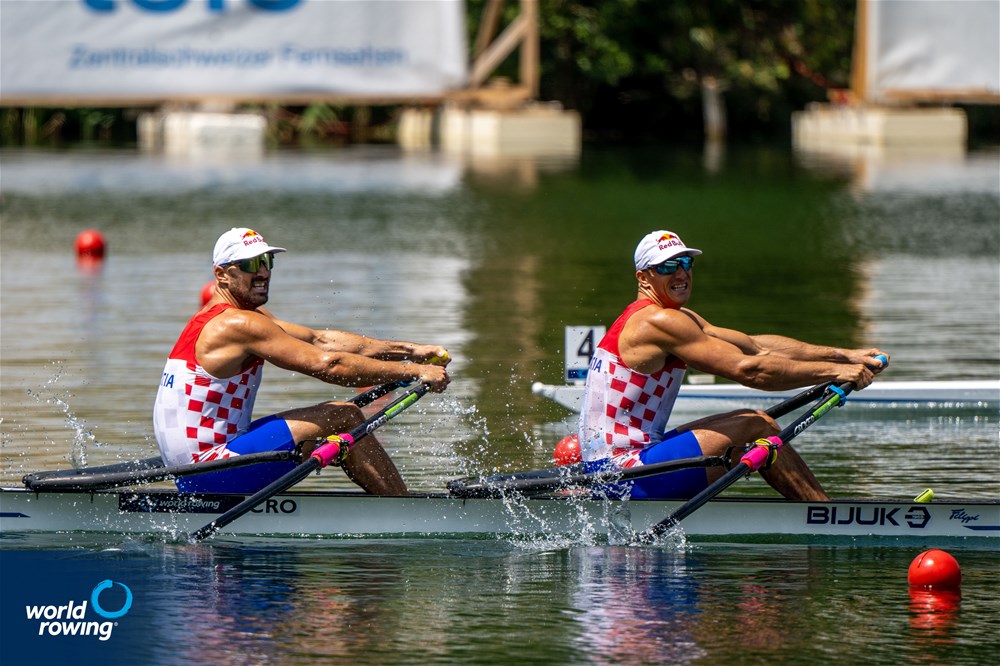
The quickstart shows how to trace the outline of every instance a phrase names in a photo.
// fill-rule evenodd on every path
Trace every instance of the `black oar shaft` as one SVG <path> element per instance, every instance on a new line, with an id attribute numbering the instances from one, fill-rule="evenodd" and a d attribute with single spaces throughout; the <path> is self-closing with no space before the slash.
<path id="1" fill-rule="evenodd" d="M 138 483 L 151 483 L 190 475 L 201 474 L 253 464 L 291 460 L 293 453 L 286 451 L 272 451 L 231 457 L 227 459 L 167 467 L 160 456 L 139 460 L 88 468 L 36 472 L 23 476 L 22 481 L 27 488 L 34 490 L 97 490 L 132 485 Z M 410 383 L 403 381 L 395 381 L 376 386 L 347 400 L 359 407 L 364 407 L 385 395 Z"/>
<path id="2" fill-rule="evenodd" d="M 25 477 L 23 481 L 29 489 L 39 491 L 74 490 L 99 490 L 132 485 L 139 483 L 152 483 L 187 476 L 232 469 L 255 464 L 292 461 L 295 457 L 294 451 L 267 451 L 255 453 L 246 454 L 218 460 L 168 467 L 159 466 L 125 471 L 107 471 L 101 472 L 99 468 L 94 468 L 87 474 L 50 476 L 38 478 Z"/>
<path id="3" fill-rule="evenodd" d="M 308 459 L 286 474 L 224 513 L 210 523 L 193 532 L 190 538 L 195 541 L 203 540 L 250 511 L 273 496 L 282 492 L 309 476 L 311 472 L 328 464 L 329 458 L 319 451 L 325 446 L 335 445 L 328 442 L 317 449 Z M 341 437 L 348 442 L 353 443 L 366 436 L 414 403 L 430 389 L 426 384 L 420 383 L 398 398 L 389 405 Z"/>
<path id="4" fill-rule="evenodd" d="M 451 496 L 463 498 L 477 498 L 501 496 L 506 492 L 537 493 L 574 487 L 584 487 L 607 483 L 620 483 L 656 475 L 687 469 L 723 466 L 723 457 L 706 457 L 700 456 L 638 466 L 626 469 L 612 468 L 589 472 L 579 471 L 585 468 L 579 463 L 563 467 L 509 475 L 489 477 L 480 481 L 473 479 L 461 479 L 449 482 L 447 486 Z"/>
<path id="5" fill-rule="evenodd" d="M 666 519 L 657 524 L 653 529 L 657 533 L 665 532 L 702 506 L 751 471 L 748 464 L 740 462 L 713 484 L 689 500 Z"/>
<path id="6" fill-rule="evenodd" d="M 374 387 L 347 400 L 359 407 L 364 407 L 385 395 L 410 383 L 403 381 L 396 381 L 383 384 Z"/>
<path id="7" fill-rule="evenodd" d="M 580 463 L 571 466 L 488 477 L 483 479 L 469 478 L 451 481 L 446 485 L 451 495 L 458 497 L 487 497 L 499 495 L 506 491 L 529 492 L 541 492 L 572 486 L 593 485 L 610 481 L 627 481 L 679 470 L 701 467 L 722 466 L 722 458 L 712 457 L 699 457 L 640 466 L 608 473 L 600 471 L 585 473 Z M 764 412 L 773 418 L 779 418 L 819 398 L 833 382 L 827 382 L 812 387 L 769 408 Z"/>
<path id="8" fill-rule="evenodd" d="M 236 506 L 221 515 L 215 520 L 192 533 L 190 538 L 194 541 L 200 541 L 212 535 L 219 530 L 248 512 L 268 499 L 286 490 L 304 479 L 321 466 L 319 459 L 310 457 L 289 473 L 273 482 Z"/>
<path id="9" fill-rule="evenodd" d="M 639 535 L 640 542 L 665 533 L 685 518 L 719 494 L 753 469 L 745 462 L 741 461 L 738 465 L 689 500 L 663 520 L 655 524 Z M 831 409 L 843 403 L 845 396 L 853 390 L 851 383 L 843 383 L 835 390 L 831 389 L 829 394 L 813 409 L 805 413 L 788 425 L 775 437 L 767 438 L 780 446 L 787 443 L 814 423 Z"/>
<path id="10" fill-rule="evenodd" d="M 800 393 L 765 410 L 765 413 L 772 418 L 778 418 L 787 414 L 818 399 L 833 382 L 826 382 L 810 388 Z"/>

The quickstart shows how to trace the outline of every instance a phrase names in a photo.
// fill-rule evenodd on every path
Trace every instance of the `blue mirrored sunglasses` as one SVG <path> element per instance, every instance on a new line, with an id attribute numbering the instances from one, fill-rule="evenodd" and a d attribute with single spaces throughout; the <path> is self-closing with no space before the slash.
<path id="1" fill-rule="evenodd" d="M 237 265 L 241 271 L 248 273 L 257 273 L 263 263 L 270 271 L 274 265 L 274 253 L 267 253 L 236 262 L 232 262 L 228 265 Z"/>
<path id="2" fill-rule="evenodd" d="M 652 267 L 658 275 L 670 275 L 676 273 L 678 269 L 682 268 L 686 271 L 690 271 L 693 266 L 694 261 L 694 257 L 690 256 L 683 256 L 668 260 Z"/>

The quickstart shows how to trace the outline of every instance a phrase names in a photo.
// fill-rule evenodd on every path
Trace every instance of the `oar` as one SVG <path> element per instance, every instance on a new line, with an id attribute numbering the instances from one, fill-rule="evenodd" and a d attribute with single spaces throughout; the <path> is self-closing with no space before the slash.
<path id="1" fill-rule="evenodd" d="M 152 483 L 187 476 L 232 469 L 262 463 L 296 461 L 295 452 L 286 450 L 279 450 L 245 454 L 217 460 L 167 467 L 162 466 L 130 469 L 126 465 L 124 472 L 112 465 L 101 468 L 94 468 L 88 473 L 44 476 L 28 475 L 22 479 L 25 486 L 35 491 L 84 490 L 100 490 L 144 483 Z"/>
<path id="2" fill-rule="evenodd" d="M 316 448 L 308 459 L 289 472 L 190 535 L 191 541 L 201 541 L 250 511 L 260 504 L 289 488 L 304 479 L 315 470 L 322 468 L 339 459 L 342 447 L 350 448 L 353 444 L 396 416 L 414 403 L 430 389 L 425 383 L 419 383 L 389 405 L 349 432 L 335 437 L 328 437 L 326 442 Z"/>
<path id="3" fill-rule="evenodd" d="M 452 496 L 466 498 L 490 497 L 500 495 L 505 491 L 530 492 L 542 492 L 572 486 L 594 485 L 608 481 L 626 481 L 684 469 L 724 465 L 720 457 L 695 457 L 640 466 L 622 470 L 583 472 L 583 465 L 579 463 L 562 467 L 488 477 L 484 479 L 469 477 L 448 482 L 447 489 Z M 833 382 L 826 382 L 810 388 L 767 409 L 765 413 L 774 418 L 783 416 L 815 400 L 823 394 Z"/>
<path id="4" fill-rule="evenodd" d="M 462 498 L 478 498 L 502 496 L 504 492 L 537 493 L 574 487 L 584 487 L 610 482 L 622 482 L 686 469 L 725 466 L 724 458 L 720 456 L 698 456 L 621 469 L 616 467 L 588 472 L 577 471 L 585 468 L 579 464 L 509 475 L 489 477 L 480 481 L 473 478 L 460 479 L 448 482 L 447 487 L 451 496 Z"/>
<path id="5" fill-rule="evenodd" d="M 379 385 L 372 388 L 349 399 L 348 402 L 353 403 L 359 407 L 364 407 L 387 394 L 410 383 L 407 381 L 396 381 Z"/>
<path id="6" fill-rule="evenodd" d="M 823 398 L 815 408 L 805 413 L 791 423 L 777 435 L 757 440 L 752 448 L 743 456 L 738 464 L 708 487 L 683 504 L 665 519 L 648 528 L 638 535 L 639 542 L 648 542 L 665 533 L 685 518 L 744 476 L 763 467 L 772 455 L 776 455 L 780 448 L 814 423 L 834 407 L 843 404 L 847 396 L 853 389 L 852 383 L 843 383 L 838 387 L 828 386 L 829 395 Z"/>
<path id="7" fill-rule="evenodd" d="M 286 451 L 270 451 L 231 457 L 221 460 L 166 467 L 159 456 L 140 460 L 86 468 L 37 472 L 25 475 L 22 479 L 23 484 L 30 489 L 39 491 L 52 490 L 98 490 L 144 483 L 151 483 L 185 476 L 205 473 L 260 463 L 286 461 L 291 459 L 293 453 Z M 347 400 L 359 407 L 366 406 L 383 396 L 410 383 L 406 381 L 395 381 L 376 386 Z"/>
<path id="8" fill-rule="evenodd" d="M 777 418 L 786 415 L 795 410 L 818 399 L 827 389 L 834 382 L 826 382 L 805 390 L 800 393 L 781 402 L 765 410 L 765 413 L 772 418 Z"/>

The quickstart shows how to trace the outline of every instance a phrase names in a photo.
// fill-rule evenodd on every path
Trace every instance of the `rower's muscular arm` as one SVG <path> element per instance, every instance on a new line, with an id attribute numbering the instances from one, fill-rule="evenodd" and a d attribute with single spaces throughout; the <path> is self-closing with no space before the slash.
<path id="1" fill-rule="evenodd" d="M 771 352 L 768 348 L 760 346 L 754 337 L 735 331 L 712 326 L 699 316 L 688 310 L 668 310 L 657 310 L 648 316 L 632 318 L 637 320 L 628 337 L 622 336 L 628 347 L 623 352 L 623 359 L 639 372 L 652 372 L 660 367 L 668 355 L 675 355 L 695 369 L 732 380 L 746 386 L 767 390 L 782 390 L 796 388 L 825 381 L 852 382 L 860 389 L 871 383 L 872 373 L 863 363 L 836 362 L 818 359 L 802 360 Z M 638 368 L 631 363 L 643 361 L 634 351 L 654 349 L 663 350 L 658 359 Z M 630 321 L 623 334 L 629 331 L 634 322 Z"/>
<path id="2" fill-rule="evenodd" d="M 439 365 L 447 365 L 450 359 L 445 349 L 440 346 L 376 339 L 348 332 L 335 330 L 318 330 L 297 324 L 278 320 L 261 307 L 260 312 L 271 319 L 290 336 L 314 346 L 325 352 L 345 352 L 379 360 L 394 361 L 410 361 L 419 363 L 428 362 Z"/>
<path id="3" fill-rule="evenodd" d="M 743 352 L 750 355 L 773 355 L 796 361 L 823 362 L 847 364 L 864 364 L 873 370 L 880 371 L 884 365 L 876 356 L 883 355 L 889 359 L 889 355 L 875 348 L 867 349 L 848 349 L 816 345 L 783 336 L 770 334 L 760 335 L 748 335 L 739 331 L 715 326 L 710 324 L 696 313 L 684 310 L 698 322 L 705 334 L 725 340 L 737 346 Z"/>
<path id="4" fill-rule="evenodd" d="M 875 348 L 865 349 L 849 349 L 815 345 L 779 335 L 756 335 L 750 336 L 758 348 L 770 353 L 794 360 L 809 361 L 822 361 L 847 364 L 864 364 L 873 369 L 881 370 L 884 365 L 880 360 L 876 360 L 876 356 L 882 355 L 889 359 L 889 355 Z"/>
<path id="5" fill-rule="evenodd" d="M 433 391 L 442 391 L 448 384 L 447 372 L 439 365 L 420 364 L 377 359 L 343 350 L 328 351 L 288 333 L 278 322 L 260 312 L 241 310 L 232 310 L 220 315 L 207 324 L 196 346 L 196 354 L 199 362 L 211 375 L 223 377 L 235 375 L 248 357 L 257 356 L 284 369 L 312 376 L 326 382 L 346 386 L 366 386 L 377 383 L 417 380 L 428 383 Z"/>

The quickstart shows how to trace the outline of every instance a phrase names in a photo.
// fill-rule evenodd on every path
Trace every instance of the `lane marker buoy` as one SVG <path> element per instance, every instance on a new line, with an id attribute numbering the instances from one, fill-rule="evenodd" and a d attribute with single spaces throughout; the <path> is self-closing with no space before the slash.
<path id="1" fill-rule="evenodd" d="M 578 437 L 576 434 L 564 436 L 557 444 L 554 451 L 553 460 L 557 466 L 561 466 L 574 464 L 582 461 Z"/>
<path id="2" fill-rule="evenodd" d="M 213 297 L 215 289 L 216 282 L 214 281 L 210 281 L 203 285 L 200 295 L 202 307 Z"/>
<path id="3" fill-rule="evenodd" d="M 944 550 L 932 549 L 919 554 L 911 563 L 908 572 L 908 582 L 911 587 L 942 589 L 952 589 L 959 588 L 961 584 L 961 569 L 956 559 Z"/>

